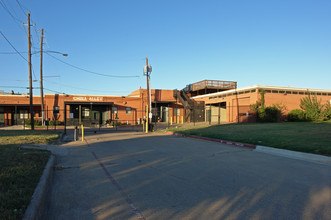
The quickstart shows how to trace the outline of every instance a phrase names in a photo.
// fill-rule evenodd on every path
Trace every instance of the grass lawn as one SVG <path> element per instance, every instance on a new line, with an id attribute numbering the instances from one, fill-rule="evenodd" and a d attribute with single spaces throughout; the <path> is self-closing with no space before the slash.
<path id="1" fill-rule="evenodd" d="M 50 151 L 36 150 L 20 149 L 20 145 L 26 144 L 37 143 L 47 144 L 53 141 L 59 137 L 59 133 L 51 131 L 48 132 L 44 131 L 11 131 L 1 130 L 0 133 L 0 207 L 0 219 L 22 219 L 25 211 L 31 199 L 33 193 L 38 183 L 44 168 L 50 155 Z"/>
<path id="2" fill-rule="evenodd" d="M 327 122 L 316 123 L 308 122 L 294 122 L 272 123 L 249 123 L 231 124 L 211 126 L 170 129 L 168 130 L 172 131 L 187 134 L 208 137 L 251 144 L 287 149 L 291 150 L 324 155 L 331 156 L 331 121 Z"/>

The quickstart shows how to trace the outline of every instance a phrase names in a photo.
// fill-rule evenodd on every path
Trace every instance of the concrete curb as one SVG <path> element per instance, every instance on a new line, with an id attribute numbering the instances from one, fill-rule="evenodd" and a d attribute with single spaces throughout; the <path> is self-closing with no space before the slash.
<path id="1" fill-rule="evenodd" d="M 206 137 L 202 137 L 193 135 L 188 135 L 172 132 L 168 132 L 166 133 L 172 135 L 177 136 L 188 137 L 198 139 L 210 141 L 216 142 L 224 144 L 237 146 L 242 147 L 253 149 L 256 149 L 256 147 L 255 145 L 247 144 L 236 142 L 223 140 L 211 138 Z"/>
<path id="2" fill-rule="evenodd" d="M 23 219 L 24 220 L 29 220 L 42 219 L 43 211 L 45 210 L 46 200 L 47 194 L 50 188 L 53 175 L 53 169 L 55 162 L 55 157 L 54 155 L 50 155 L 50 156 L 47 163 L 39 182 L 35 190 L 29 205 L 25 212 Z"/>
<path id="3" fill-rule="evenodd" d="M 217 139 L 210 138 L 191 135 L 187 135 L 173 132 L 167 132 L 167 134 L 176 136 L 187 137 L 204 140 L 216 142 L 229 145 L 233 145 L 235 146 L 248 148 L 252 149 L 257 152 L 261 152 L 279 156 L 308 161 L 312 162 L 316 162 L 326 164 L 330 164 L 331 166 L 331 157 L 326 156 L 300 152 L 270 147 L 255 145 L 246 144 L 237 142 L 228 141 Z"/>
<path id="4" fill-rule="evenodd" d="M 283 149 L 274 148 L 270 147 L 260 146 L 258 145 L 254 151 L 266 153 L 289 158 L 303 160 L 308 161 L 312 161 L 316 162 L 330 164 L 331 166 L 331 157 L 320 155 L 319 155 L 308 153 L 294 151 Z"/>

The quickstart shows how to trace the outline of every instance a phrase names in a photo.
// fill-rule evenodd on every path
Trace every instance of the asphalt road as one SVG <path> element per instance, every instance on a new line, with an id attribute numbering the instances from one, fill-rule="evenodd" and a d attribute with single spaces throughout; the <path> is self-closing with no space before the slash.
<path id="1" fill-rule="evenodd" d="M 88 143 L 82 142 L 72 142 L 60 146 L 52 189 L 46 214 L 47 219 L 183 219 L 331 219 L 331 166 L 286 158 L 255 152 L 249 149 L 225 145 L 218 143 L 201 140 L 157 134 L 150 134 L 146 135 L 139 132 L 117 132 L 119 133 L 87 134 L 86 139 Z"/>

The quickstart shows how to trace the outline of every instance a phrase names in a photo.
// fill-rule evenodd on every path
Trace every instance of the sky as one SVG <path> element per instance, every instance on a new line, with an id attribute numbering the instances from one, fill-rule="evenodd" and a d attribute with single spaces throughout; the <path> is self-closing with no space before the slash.
<path id="1" fill-rule="evenodd" d="M 43 63 L 44 83 L 45 93 L 87 94 L 104 95 L 127 95 L 139 88 L 146 88 L 146 77 L 142 74 L 146 56 L 153 68 L 151 75 L 151 89 L 182 89 L 188 84 L 207 79 L 212 80 L 237 81 L 239 88 L 256 85 L 285 86 L 304 88 L 331 89 L 331 0 L 203 0 L 198 1 L 192 0 L 122 0 L 74 1 L 62 0 L 53 1 L 37 0 L 0 0 L 0 86 L 0 90 L 26 93 L 29 86 L 27 26 L 21 25 L 28 22 L 26 14 L 30 10 L 32 23 L 31 31 L 33 51 L 37 52 L 40 48 L 40 28 L 45 30 Z M 39 95 L 40 54 L 35 52 L 32 56 L 34 94 Z M 60 53 L 69 54 L 65 58 Z"/>

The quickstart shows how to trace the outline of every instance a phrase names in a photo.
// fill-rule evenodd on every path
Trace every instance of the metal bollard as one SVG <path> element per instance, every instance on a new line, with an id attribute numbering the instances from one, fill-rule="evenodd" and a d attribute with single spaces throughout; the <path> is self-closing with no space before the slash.
<path id="1" fill-rule="evenodd" d="M 74 134 L 74 141 L 77 141 L 78 131 L 77 125 L 76 127 L 75 125 Z"/>
<path id="2" fill-rule="evenodd" d="M 84 143 L 84 125 L 81 125 L 82 133 L 82 140 Z"/>

